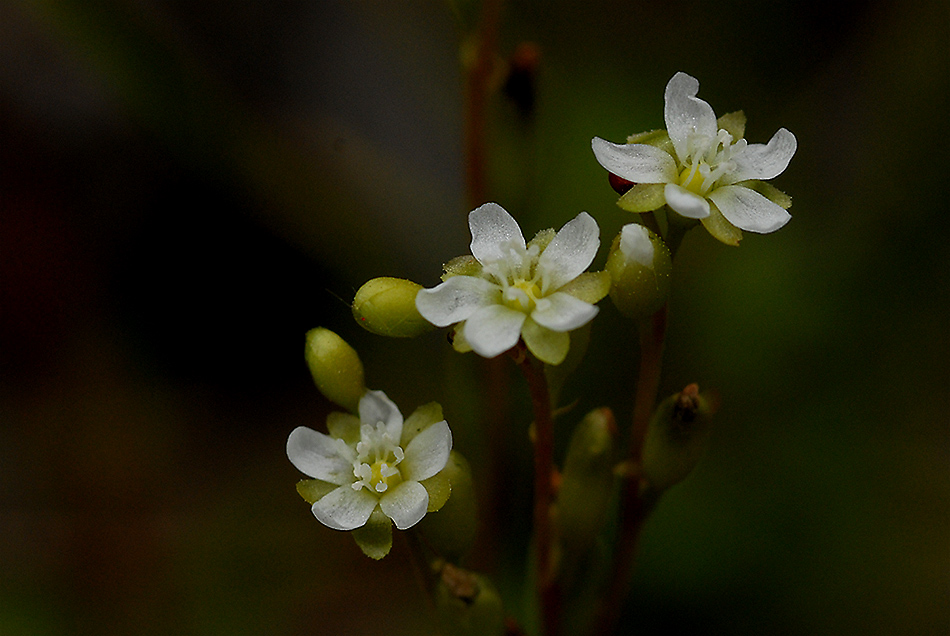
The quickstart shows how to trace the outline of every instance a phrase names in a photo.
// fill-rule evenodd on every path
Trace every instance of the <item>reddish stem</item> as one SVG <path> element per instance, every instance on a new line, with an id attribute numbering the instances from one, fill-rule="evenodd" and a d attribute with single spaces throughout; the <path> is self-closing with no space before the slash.
<path id="1" fill-rule="evenodd" d="M 536 586 L 541 616 L 542 634 L 555 635 L 557 631 L 560 601 L 560 592 L 553 575 L 551 559 L 552 538 L 551 508 L 553 497 L 552 477 L 554 466 L 554 443 L 553 420 L 548 384 L 541 364 L 519 347 L 514 357 L 526 379 L 531 397 L 534 415 L 534 464 L 535 468 L 533 522 L 536 558 Z"/>
<path id="2" fill-rule="evenodd" d="M 643 524 L 652 507 L 641 495 L 641 483 L 640 468 L 644 443 L 658 393 L 663 349 L 667 323 L 667 304 L 653 315 L 652 320 L 640 323 L 640 360 L 627 461 L 630 468 L 624 479 L 621 493 L 620 530 L 607 592 L 598 613 L 593 634 L 605 635 L 613 632 L 620 615 L 634 565 L 638 543 Z"/>

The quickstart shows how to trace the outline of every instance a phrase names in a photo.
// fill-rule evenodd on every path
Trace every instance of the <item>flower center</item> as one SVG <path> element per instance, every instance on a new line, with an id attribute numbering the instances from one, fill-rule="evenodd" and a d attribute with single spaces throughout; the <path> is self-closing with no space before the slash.
<path id="1" fill-rule="evenodd" d="M 705 196 L 724 175 L 735 170 L 734 157 L 747 147 L 746 139 L 740 139 L 734 143 L 731 134 L 721 128 L 714 139 L 704 135 L 691 134 L 688 139 L 689 154 L 685 162 L 685 166 L 678 179 L 679 185 L 701 196 Z"/>
<path id="2" fill-rule="evenodd" d="M 503 247 L 503 257 L 484 266 L 482 271 L 502 289 L 502 300 L 506 306 L 517 311 L 528 313 L 534 310 L 542 296 L 540 274 L 536 268 L 541 250 L 537 244 L 524 247 L 513 242 Z"/>
<path id="3" fill-rule="evenodd" d="M 353 463 L 353 470 L 356 481 L 351 485 L 355 491 L 365 487 L 377 494 L 381 494 L 401 483 L 403 479 L 397 466 L 404 458 L 404 451 L 387 431 L 384 423 L 378 422 L 375 427 L 365 424 L 361 425 L 361 440 L 356 447 L 358 457 Z"/>
<path id="4" fill-rule="evenodd" d="M 529 313 L 534 309 L 541 296 L 541 290 L 536 280 L 520 280 L 515 282 L 506 288 L 503 293 L 504 301 L 507 306 L 518 311 Z"/>

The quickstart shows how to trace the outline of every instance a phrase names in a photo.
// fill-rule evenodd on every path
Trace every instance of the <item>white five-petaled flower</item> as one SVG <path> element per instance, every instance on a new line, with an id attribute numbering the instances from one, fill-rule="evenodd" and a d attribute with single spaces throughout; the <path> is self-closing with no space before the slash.
<path id="1" fill-rule="evenodd" d="M 596 137 L 592 141 L 592 148 L 599 163 L 610 172 L 637 185 L 629 197 L 631 211 L 642 212 L 654 210 L 665 204 L 684 217 L 699 219 L 720 239 L 725 240 L 712 224 L 721 225 L 720 215 L 734 227 L 758 233 L 770 233 L 782 227 L 792 217 L 785 211 L 791 201 L 779 192 L 768 198 L 758 191 L 763 186 L 757 181 L 775 178 L 785 170 L 797 148 L 796 137 L 785 128 L 780 128 L 767 144 L 750 144 L 743 138 L 745 117 L 741 112 L 730 114 L 717 121 L 714 111 L 708 103 L 698 98 L 699 81 L 680 71 L 668 82 L 665 94 L 665 118 L 669 139 L 668 143 L 637 143 L 615 144 Z M 633 136 L 630 141 L 634 142 L 646 135 Z"/>
<path id="2" fill-rule="evenodd" d="M 404 426 L 403 417 L 393 402 L 382 391 L 367 391 L 359 403 L 359 418 L 338 412 L 328 420 L 331 436 L 305 427 L 298 427 L 289 435 L 286 454 L 295 467 L 309 476 L 335 486 L 312 505 L 312 512 L 319 521 L 332 529 L 351 530 L 364 526 L 377 506 L 400 530 L 412 527 L 425 516 L 429 503 L 429 493 L 421 482 L 436 475 L 446 466 L 452 446 L 451 431 L 444 420 L 427 426 L 420 431 Z"/>
<path id="3" fill-rule="evenodd" d="M 594 304 L 606 295 L 609 288 L 609 275 L 584 274 L 599 249 L 599 227 L 591 216 L 583 211 L 555 234 L 552 230 L 542 232 L 527 245 L 518 223 L 498 204 L 486 203 L 470 213 L 469 222 L 472 235 L 471 249 L 474 260 L 469 259 L 467 267 L 454 272 L 448 265 L 444 282 L 434 288 L 421 290 L 416 297 L 417 308 L 423 317 L 440 327 L 458 324 L 455 346 L 461 350 L 471 349 L 485 357 L 494 357 L 514 347 L 520 339 L 537 358 L 549 364 L 560 364 L 569 350 L 569 332 L 589 322 L 599 310 Z"/>

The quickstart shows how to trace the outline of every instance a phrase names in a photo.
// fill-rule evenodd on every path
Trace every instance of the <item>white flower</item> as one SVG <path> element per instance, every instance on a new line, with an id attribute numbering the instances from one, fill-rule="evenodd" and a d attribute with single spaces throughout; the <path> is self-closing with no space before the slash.
<path id="1" fill-rule="evenodd" d="M 297 427 L 290 435 L 287 442 L 287 455 L 294 466 L 307 475 L 335 487 L 312 504 L 312 512 L 321 523 L 335 529 L 352 530 L 364 526 L 377 506 L 400 530 L 412 527 L 426 514 L 429 503 L 429 492 L 420 482 L 436 475 L 446 466 L 452 446 L 452 435 L 445 420 L 423 427 L 404 427 L 403 417 L 393 402 L 382 391 L 367 391 L 359 403 L 359 417 L 335 412 L 328 420 L 331 436 L 305 427 Z"/>
<path id="2" fill-rule="evenodd" d="M 498 204 L 488 203 L 469 213 L 469 223 L 472 234 L 471 250 L 476 262 L 468 261 L 456 271 L 450 263 L 444 282 L 434 288 L 421 290 L 416 297 L 417 308 L 423 317 L 440 327 L 456 324 L 456 348 L 464 351 L 468 347 L 484 357 L 494 357 L 514 347 L 521 338 L 537 358 L 549 364 L 560 364 L 569 350 L 569 332 L 589 322 L 599 311 L 593 304 L 605 296 L 609 288 L 609 276 L 600 273 L 582 275 L 592 261 L 599 247 L 599 227 L 591 216 L 583 211 L 554 235 L 553 229 L 541 233 L 530 243 L 526 243 L 518 223 Z"/>
<path id="3" fill-rule="evenodd" d="M 785 170 L 797 148 L 797 141 L 792 133 L 784 128 L 779 129 L 767 144 L 750 144 L 743 138 L 745 117 L 741 112 L 724 116 L 718 122 L 711 106 L 697 97 L 699 81 L 680 71 L 668 82 L 665 94 L 665 119 L 670 142 L 652 134 L 654 143 L 615 144 L 599 138 L 592 139 L 592 148 L 599 163 L 610 172 L 637 185 L 629 197 L 632 206 L 622 206 L 637 212 L 651 211 L 665 204 L 684 217 L 703 220 L 708 229 L 722 239 L 710 224 L 722 225 L 719 214 L 734 227 L 758 233 L 774 232 L 791 219 L 785 209 L 791 204 L 787 197 L 753 180 L 773 179 Z M 631 142 L 647 139 L 646 134 L 632 137 Z M 757 190 L 765 190 L 770 196 L 765 196 Z"/>

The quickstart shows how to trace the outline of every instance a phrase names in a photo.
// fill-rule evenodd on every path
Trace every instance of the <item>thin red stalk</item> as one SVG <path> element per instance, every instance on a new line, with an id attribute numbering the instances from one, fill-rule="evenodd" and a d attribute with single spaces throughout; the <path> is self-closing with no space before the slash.
<path id="1" fill-rule="evenodd" d="M 552 529 L 550 512 L 553 498 L 552 482 L 554 446 L 553 419 L 548 384 L 541 365 L 522 350 L 518 363 L 526 379 L 531 397 L 534 415 L 534 462 L 535 468 L 533 522 L 536 558 L 536 586 L 541 616 L 542 634 L 554 635 L 557 631 L 560 598 L 559 591 L 553 576 L 551 560 Z"/>
<path id="2" fill-rule="evenodd" d="M 469 207 L 473 208 L 485 202 L 487 190 L 486 108 L 491 74 L 495 56 L 497 37 L 502 5 L 502 0 L 484 0 L 480 20 L 476 43 L 477 49 L 474 65 L 468 70 L 467 83 L 465 134 L 466 162 L 466 181 Z"/>
<path id="3" fill-rule="evenodd" d="M 641 484 L 640 467 L 644 442 L 658 393 L 663 349 L 667 322 L 667 305 L 664 305 L 650 320 L 640 324 L 640 364 L 635 393 L 635 400 L 627 459 L 631 470 L 624 480 L 621 493 L 620 530 L 608 587 L 597 617 L 593 634 L 605 635 L 612 634 L 618 620 L 634 566 L 639 537 L 650 507 L 640 494 Z"/>

